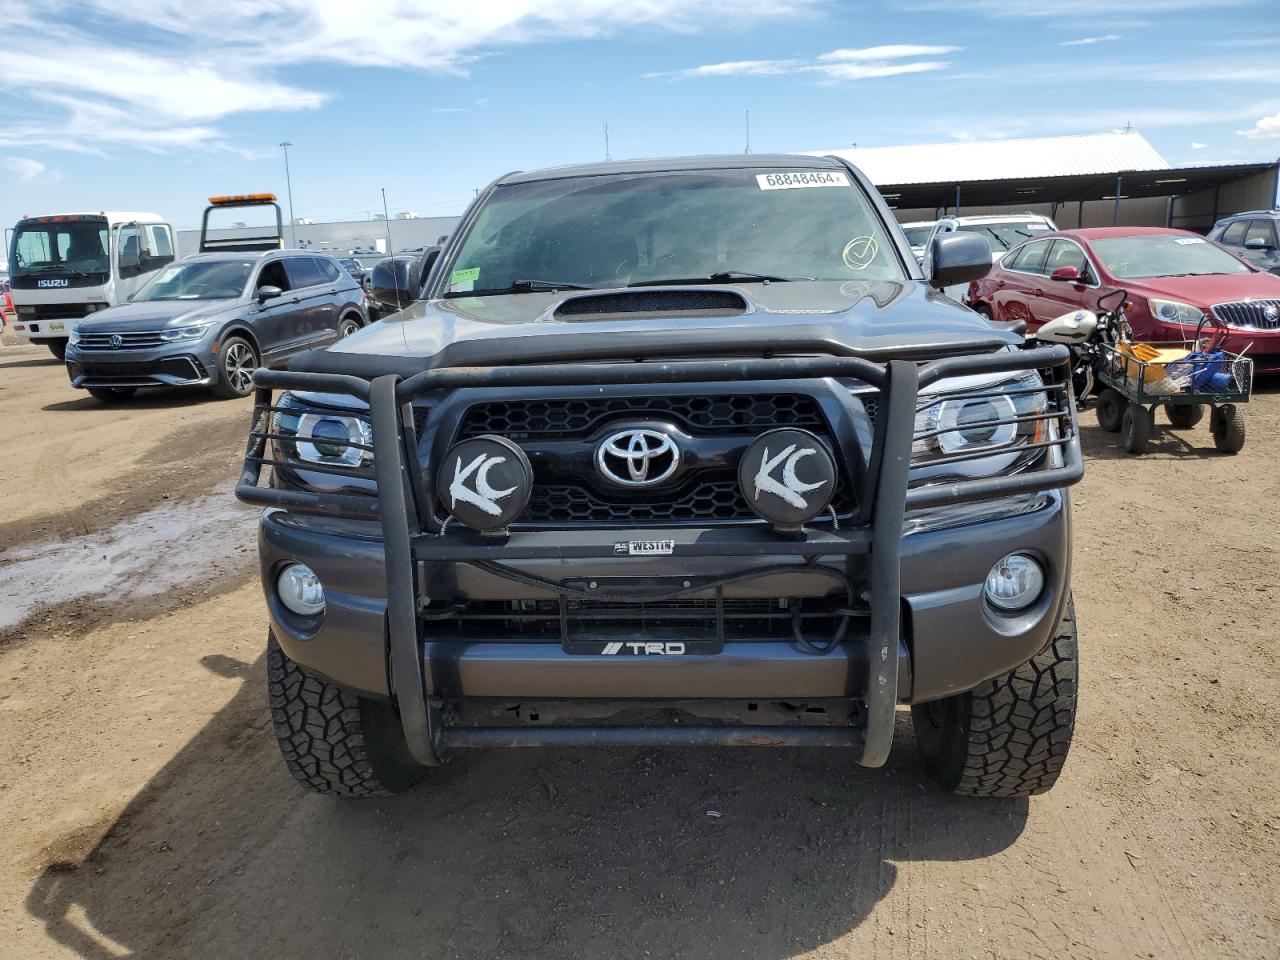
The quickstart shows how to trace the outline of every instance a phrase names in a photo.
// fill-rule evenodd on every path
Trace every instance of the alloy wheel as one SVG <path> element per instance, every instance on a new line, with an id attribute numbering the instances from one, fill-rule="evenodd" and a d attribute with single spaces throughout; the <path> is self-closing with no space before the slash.
<path id="1" fill-rule="evenodd" d="M 252 375 L 257 363 L 252 348 L 242 342 L 234 342 L 227 348 L 224 364 L 227 381 L 236 392 L 243 395 L 249 391 L 252 385 Z"/>

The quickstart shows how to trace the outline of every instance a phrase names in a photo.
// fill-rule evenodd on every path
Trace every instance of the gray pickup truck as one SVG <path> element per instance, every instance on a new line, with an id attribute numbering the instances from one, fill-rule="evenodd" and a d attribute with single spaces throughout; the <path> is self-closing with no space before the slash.
<path id="1" fill-rule="evenodd" d="M 991 252 L 980 236 L 958 233 L 934 239 L 926 278 L 889 210 L 861 172 L 837 159 L 761 155 L 601 164 L 505 175 L 479 195 L 444 248 L 417 262 L 387 260 L 372 285 L 397 313 L 331 347 L 256 374 L 256 409 L 237 495 L 265 508 L 258 537 L 268 614 L 268 695 L 281 750 L 292 775 L 316 792 L 358 797 L 404 791 L 461 748 L 552 745 L 799 746 L 838 748 L 868 768 L 887 761 L 899 706 L 909 706 L 924 768 L 946 788 L 969 795 L 1026 796 L 1053 786 L 1070 747 L 1076 704 L 1077 652 L 1070 588 L 1069 487 L 1083 474 L 1065 347 L 1026 348 L 1016 330 L 1002 329 L 937 292 L 985 274 Z"/>

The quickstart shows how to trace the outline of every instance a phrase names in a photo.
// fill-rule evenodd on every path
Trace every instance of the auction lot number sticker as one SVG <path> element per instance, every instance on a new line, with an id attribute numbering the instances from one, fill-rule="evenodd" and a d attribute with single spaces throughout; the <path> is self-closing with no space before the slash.
<path id="1" fill-rule="evenodd" d="M 851 184 L 846 174 L 839 171 L 792 171 L 756 175 L 760 190 L 790 189 L 816 187 L 849 187 Z"/>

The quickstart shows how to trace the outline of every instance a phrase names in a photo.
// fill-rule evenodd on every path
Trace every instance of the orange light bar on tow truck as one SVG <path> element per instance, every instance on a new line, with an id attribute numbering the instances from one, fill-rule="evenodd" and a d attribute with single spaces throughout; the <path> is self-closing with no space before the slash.
<path id="1" fill-rule="evenodd" d="M 218 196 L 209 198 L 209 204 L 213 206 L 250 204 L 255 203 L 273 203 L 277 201 L 276 195 L 269 193 L 259 194 Z"/>

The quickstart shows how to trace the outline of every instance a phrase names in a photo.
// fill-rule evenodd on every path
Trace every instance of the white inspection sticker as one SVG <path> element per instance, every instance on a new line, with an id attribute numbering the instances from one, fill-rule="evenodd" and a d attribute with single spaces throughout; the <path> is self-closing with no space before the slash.
<path id="1" fill-rule="evenodd" d="M 1176 238 L 1174 242 L 1179 245 L 1188 245 L 1203 244 L 1207 242 L 1203 239 L 1198 237 L 1188 237 L 1186 238 Z"/>
<path id="2" fill-rule="evenodd" d="M 614 546 L 614 555 L 639 556 L 665 556 L 673 554 L 675 545 L 675 540 L 651 540 L 647 541 L 626 541 L 616 542 Z"/>
<path id="3" fill-rule="evenodd" d="M 839 171 L 810 171 L 790 171 L 756 175 L 760 190 L 788 189 L 814 187 L 849 187 L 851 184 L 846 173 Z"/>

